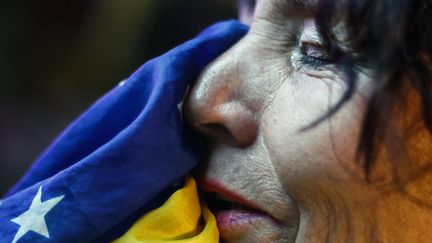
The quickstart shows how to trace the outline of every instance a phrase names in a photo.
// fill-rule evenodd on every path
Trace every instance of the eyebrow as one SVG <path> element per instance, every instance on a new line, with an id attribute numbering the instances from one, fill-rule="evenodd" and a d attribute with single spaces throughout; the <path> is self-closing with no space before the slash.
<path id="1" fill-rule="evenodd" d="M 293 6 L 297 8 L 310 9 L 314 9 L 316 8 L 319 1 L 320 0 L 281 0 L 287 2 L 288 4 L 292 4 Z"/>

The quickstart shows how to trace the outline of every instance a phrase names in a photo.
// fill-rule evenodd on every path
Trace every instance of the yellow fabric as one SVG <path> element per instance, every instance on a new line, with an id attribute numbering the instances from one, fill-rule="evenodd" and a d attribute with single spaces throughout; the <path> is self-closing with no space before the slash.
<path id="1" fill-rule="evenodd" d="M 215 216 L 204 206 L 201 208 L 197 192 L 195 180 L 192 178 L 187 178 L 185 186 L 181 189 L 177 191 L 160 207 L 150 212 L 143 216 L 120 238 L 114 241 L 114 243 L 162 243 L 171 242 L 175 243 L 179 242 L 190 243 L 214 243 L 218 242 L 219 236 Z"/>

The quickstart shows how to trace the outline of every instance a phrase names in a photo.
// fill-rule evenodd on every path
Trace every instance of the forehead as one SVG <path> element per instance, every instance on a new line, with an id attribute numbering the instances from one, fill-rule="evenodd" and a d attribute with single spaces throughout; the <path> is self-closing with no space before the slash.
<path id="1" fill-rule="evenodd" d="M 347 9 L 352 7 L 350 0 L 237 0 L 240 20 L 248 19 L 247 23 L 251 23 L 253 18 L 257 17 L 275 19 L 308 19 L 317 17 L 317 13 L 319 12 L 324 14 L 324 18 L 328 18 L 333 25 L 333 27 L 346 19 L 349 13 Z"/>
<path id="2" fill-rule="evenodd" d="M 246 13 L 253 14 L 255 7 L 259 5 L 259 8 L 263 8 L 268 10 L 271 9 L 271 12 L 278 14 L 289 15 L 294 15 L 303 14 L 306 12 L 315 12 L 315 10 L 320 1 L 321 0 L 237 0 L 238 8 L 240 13 Z"/>
<path id="3" fill-rule="evenodd" d="M 269 1 L 271 1 L 277 4 L 281 4 L 289 6 L 307 8 L 314 8 L 317 4 L 319 0 L 237 0 L 237 4 L 241 7 L 253 7 L 258 3 L 265 1 L 271 2 Z"/>

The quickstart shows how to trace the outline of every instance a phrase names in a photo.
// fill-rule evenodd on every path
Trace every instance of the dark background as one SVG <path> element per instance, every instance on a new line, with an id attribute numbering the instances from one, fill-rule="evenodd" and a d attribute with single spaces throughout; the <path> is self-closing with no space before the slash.
<path id="1" fill-rule="evenodd" d="M 213 22 L 236 17 L 234 0 L 120 0 L 61 0 L 57 1 L 47 0 L 3 0 L 0 4 L 0 196 L 17 180 L 37 157 L 66 126 L 97 98 L 131 73 L 147 60 L 161 54 L 188 39 Z"/>

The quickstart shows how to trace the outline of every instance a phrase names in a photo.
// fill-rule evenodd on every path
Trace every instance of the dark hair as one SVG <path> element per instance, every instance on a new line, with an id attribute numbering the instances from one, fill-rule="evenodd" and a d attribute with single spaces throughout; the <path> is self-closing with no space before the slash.
<path id="1" fill-rule="evenodd" d="M 394 113 L 407 86 L 413 89 L 417 94 L 421 103 L 421 122 L 427 127 L 430 136 L 432 132 L 432 78 L 431 74 L 432 38 L 432 0 L 319 0 L 316 15 L 316 22 L 321 36 L 333 59 L 339 63 L 347 77 L 347 90 L 339 102 L 323 117 L 310 126 L 313 126 L 337 112 L 355 93 L 357 85 L 355 66 L 360 63 L 366 63 L 372 70 L 374 81 L 374 86 L 365 115 L 357 152 L 358 156 L 358 161 L 362 161 L 365 173 L 368 178 L 374 165 L 377 154 L 378 146 L 383 143 L 387 136 L 390 113 Z M 349 53 L 344 52 L 338 43 L 332 30 L 333 21 L 337 18 L 336 13 L 343 13 L 346 21 L 349 41 L 355 53 L 363 54 L 355 57 Z"/>

